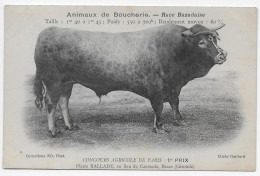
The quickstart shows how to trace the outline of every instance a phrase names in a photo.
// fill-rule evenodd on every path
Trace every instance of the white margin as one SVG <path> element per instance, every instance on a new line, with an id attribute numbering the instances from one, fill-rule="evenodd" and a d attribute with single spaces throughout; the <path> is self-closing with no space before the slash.
<path id="1" fill-rule="evenodd" d="M 90 0 L 0 0 L 0 118 L 0 175 L 3 176 L 15 175 L 24 176 L 40 176 L 47 175 L 54 176 L 58 175 L 67 176 L 71 176 L 75 175 L 80 176 L 92 175 L 99 176 L 103 175 L 110 176 L 119 176 L 123 175 L 130 176 L 156 176 L 160 174 L 164 176 L 179 176 L 177 175 L 186 176 L 190 175 L 195 176 L 197 175 L 204 176 L 213 175 L 211 176 L 219 175 L 223 176 L 230 175 L 228 176 L 253 175 L 259 175 L 260 173 L 259 148 L 260 150 L 259 144 L 260 136 L 259 132 L 260 122 L 259 118 L 260 118 L 259 112 L 260 107 L 259 102 L 257 105 L 257 172 L 235 172 L 213 171 L 110 171 L 88 170 L 33 170 L 11 169 L 2 169 L 3 135 L 3 80 L 4 58 L 4 6 L 7 5 L 98 5 L 139 6 L 204 6 L 208 7 L 212 6 L 221 7 L 255 7 L 260 8 L 260 0 L 158 0 Z M 259 10 L 258 13 L 258 35 L 255 37 L 258 37 L 257 62 L 257 66 L 259 69 L 259 41 L 260 37 L 259 32 Z M 257 87 L 260 91 L 259 84 L 260 72 L 257 70 Z M 260 97 L 257 92 L 257 103 Z"/>

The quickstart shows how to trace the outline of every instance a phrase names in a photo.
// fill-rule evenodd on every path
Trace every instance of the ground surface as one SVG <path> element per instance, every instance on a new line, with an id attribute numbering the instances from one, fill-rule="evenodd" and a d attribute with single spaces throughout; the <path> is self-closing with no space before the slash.
<path id="1" fill-rule="evenodd" d="M 180 112 L 188 126 L 176 126 L 173 122 L 170 105 L 164 103 L 163 122 L 170 133 L 166 133 L 161 130 L 158 134 L 152 133 L 153 119 L 153 112 L 148 100 L 133 93 L 121 91 L 112 92 L 102 98 L 102 103 L 98 105 L 99 100 L 96 96 L 94 92 L 80 85 L 74 85 L 73 91 L 70 101 L 70 112 L 73 119 L 81 129 L 74 131 L 65 131 L 63 119 L 56 120 L 62 134 L 56 138 L 51 138 L 48 132 L 47 118 L 44 110 L 41 112 L 35 108 L 32 81 L 32 76 L 29 77 L 27 82 L 28 98 L 25 109 L 25 118 L 26 132 L 29 138 L 43 146 L 62 147 L 78 147 L 82 148 L 95 147 L 111 147 L 115 149 L 119 149 L 137 147 L 143 148 L 170 147 L 204 147 L 217 146 L 231 141 L 238 135 L 242 127 L 243 119 L 240 110 L 238 95 L 234 82 L 237 80 L 238 76 L 236 72 L 220 72 L 213 76 L 209 76 L 191 81 L 182 90 L 180 98 Z M 60 112 L 57 112 L 56 117 L 60 117 Z"/>

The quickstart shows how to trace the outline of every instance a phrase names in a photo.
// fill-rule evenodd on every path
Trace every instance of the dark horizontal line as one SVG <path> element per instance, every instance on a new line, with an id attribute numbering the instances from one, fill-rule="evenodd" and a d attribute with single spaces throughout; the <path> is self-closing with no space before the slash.
<path id="1" fill-rule="evenodd" d="M 153 14 L 153 16 L 160 16 L 157 14 Z"/>

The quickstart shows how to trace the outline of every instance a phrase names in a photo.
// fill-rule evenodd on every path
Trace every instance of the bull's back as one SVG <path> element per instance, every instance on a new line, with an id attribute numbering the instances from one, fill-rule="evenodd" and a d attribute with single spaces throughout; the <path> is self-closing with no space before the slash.
<path id="1" fill-rule="evenodd" d="M 84 54 L 87 58 L 91 55 L 92 57 L 101 58 L 111 61 L 122 63 L 131 61 L 141 56 L 151 57 L 156 51 L 158 47 L 158 44 L 164 40 L 170 40 L 169 37 L 173 36 L 184 27 L 176 26 L 173 28 L 169 26 L 163 26 L 141 31 L 134 32 L 116 33 L 94 32 L 84 31 L 66 28 L 52 27 L 48 28 L 41 32 L 39 36 L 36 49 L 43 48 L 48 48 L 47 53 L 50 54 L 58 54 L 55 52 L 63 52 L 62 59 L 67 59 L 69 56 L 72 59 L 77 59 L 76 54 Z M 46 53 L 46 49 L 44 52 Z"/>
<path id="2" fill-rule="evenodd" d="M 143 31 L 124 33 L 114 33 L 92 32 L 63 28 L 52 27 L 42 31 L 38 38 L 35 53 L 35 60 L 37 67 L 51 74 L 51 72 L 60 73 L 66 77 L 77 82 L 88 83 L 95 87 L 99 86 L 100 82 L 107 84 L 107 87 L 113 88 L 117 85 L 122 85 L 118 89 L 131 86 L 142 85 L 147 83 L 147 77 L 154 68 L 154 64 L 159 67 L 158 52 L 158 48 L 165 39 L 169 40 L 169 36 L 173 34 L 172 30 L 164 27 L 155 28 Z"/>
<path id="3" fill-rule="evenodd" d="M 56 49 L 70 50 L 77 49 L 80 53 L 80 51 L 84 51 L 86 55 L 89 54 L 104 58 L 111 60 L 120 61 L 131 60 L 134 56 L 142 51 L 147 45 L 153 35 L 152 33 L 139 32 L 127 33 L 114 33 L 94 32 L 84 31 L 65 28 L 52 27 L 43 31 L 39 36 L 37 44 L 41 46 L 46 47 L 50 46 L 55 48 L 59 45 L 61 47 Z M 125 60 L 121 60 L 122 57 Z"/>

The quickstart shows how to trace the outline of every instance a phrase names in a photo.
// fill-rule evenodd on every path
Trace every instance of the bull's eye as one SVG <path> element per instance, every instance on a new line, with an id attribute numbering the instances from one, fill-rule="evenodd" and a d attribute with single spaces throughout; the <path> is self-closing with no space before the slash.
<path id="1" fill-rule="evenodd" d="M 204 40 L 200 40 L 198 43 L 198 46 L 202 48 L 206 48 L 206 42 Z"/>

